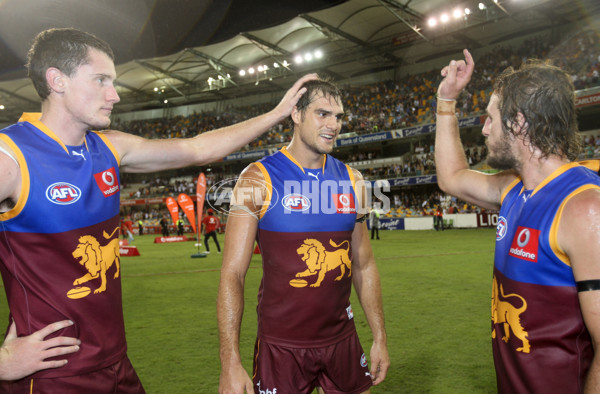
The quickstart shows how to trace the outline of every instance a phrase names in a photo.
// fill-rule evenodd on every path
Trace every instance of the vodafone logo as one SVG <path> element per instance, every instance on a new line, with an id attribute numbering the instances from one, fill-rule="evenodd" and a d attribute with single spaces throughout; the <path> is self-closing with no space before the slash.
<path id="1" fill-rule="evenodd" d="M 102 180 L 106 185 L 113 186 L 115 182 L 115 178 L 114 174 L 109 171 L 104 171 L 101 176 Z"/>
<path id="2" fill-rule="evenodd" d="M 115 194 L 120 191 L 117 175 L 115 170 L 113 166 L 112 168 L 95 174 L 94 173 L 94 177 L 98 186 L 106 198 Z"/>
<path id="3" fill-rule="evenodd" d="M 538 258 L 539 238 L 539 230 L 519 226 L 512 243 L 509 251 L 509 255 L 524 260 L 532 262 L 537 262 Z"/>
<path id="4" fill-rule="evenodd" d="M 333 197 L 336 208 L 336 213 L 356 213 L 356 209 L 353 194 L 349 193 L 345 193 L 343 194 L 334 194 Z"/>
<path id="5" fill-rule="evenodd" d="M 309 209 L 311 205 L 310 200 L 306 197 L 300 194 L 290 194 L 285 196 L 282 200 L 282 204 L 284 208 L 292 212 L 297 211 L 305 211 Z"/>
<path id="6" fill-rule="evenodd" d="M 77 187 L 69 183 L 63 182 L 58 182 L 49 186 L 46 191 L 46 198 L 50 201 L 56 204 L 61 205 L 67 205 L 72 204 L 79 200 L 81 196 L 81 190 Z"/>
<path id="7" fill-rule="evenodd" d="M 529 228 L 524 228 L 524 229 L 520 231 L 517 237 L 517 246 L 522 247 L 526 246 L 529 242 L 531 236 L 531 232 Z"/>

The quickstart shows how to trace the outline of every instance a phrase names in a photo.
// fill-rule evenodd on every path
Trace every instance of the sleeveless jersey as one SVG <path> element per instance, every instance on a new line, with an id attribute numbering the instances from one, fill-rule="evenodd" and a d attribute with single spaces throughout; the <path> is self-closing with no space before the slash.
<path id="1" fill-rule="evenodd" d="M 119 226 L 120 193 L 118 171 L 118 157 L 113 147 L 101 133 L 87 132 L 84 145 L 67 147 L 39 120 L 39 115 L 25 114 L 18 123 L 0 131 L 0 139 L 9 145 L 16 154 L 21 173 L 21 193 L 15 207 L 0 215 L 0 268 L 12 317 L 16 324 L 19 336 L 29 335 L 50 323 L 70 318 L 75 324 L 51 336 L 74 336 L 81 340 L 80 351 L 59 358 L 68 360 L 68 364 L 61 368 L 41 371 L 32 376 L 38 378 L 74 376 L 112 365 L 124 357 L 126 350 L 121 294 L 118 230 Z"/>
<path id="2" fill-rule="evenodd" d="M 330 156 L 324 156 L 324 166 L 318 170 L 305 169 L 284 149 L 256 163 L 270 188 L 270 201 L 264 205 L 258 225 L 257 239 L 263 262 L 263 275 L 258 294 L 258 338 L 274 344 L 293 347 L 318 347 L 333 344 L 352 334 L 355 330 L 351 305 L 349 299 L 352 285 L 351 270 L 351 238 L 356 218 L 356 199 L 353 173 L 349 167 Z"/>
<path id="3" fill-rule="evenodd" d="M 593 172 L 575 163 L 569 163 L 558 169 L 532 191 L 524 190 L 520 179 L 516 180 L 504 191 L 497 230 L 492 301 L 492 329 L 493 347 L 499 393 L 581 393 L 593 355 L 591 340 L 582 318 L 575 281 L 569 259 L 558 246 L 557 235 L 563 207 L 570 198 L 584 190 L 600 188 L 600 178 Z"/>

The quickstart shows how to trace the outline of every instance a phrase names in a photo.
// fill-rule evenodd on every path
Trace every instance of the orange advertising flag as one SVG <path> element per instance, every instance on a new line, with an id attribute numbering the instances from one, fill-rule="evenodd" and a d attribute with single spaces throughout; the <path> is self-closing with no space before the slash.
<path id="1" fill-rule="evenodd" d="M 198 224 L 197 228 L 198 230 L 198 234 L 200 233 L 201 223 L 206 190 L 206 179 L 204 173 L 200 173 L 198 178 L 196 191 L 197 211 L 197 216 Z"/>
<path id="2" fill-rule="evenodd" d="M 177 196 L 177 201 L 179 205 L 185 214 L 188 220 L 192 226 L 194 233 L 196 233 L 196 223 L 194 207 L 194 201 L 186 194 L 182 193 Z"/>
<path id="3" fill-rule="evenodd" d="M 178 217 L 178 207 L 177 203 L 173 197 L 167 197 L 166 200 L 166 204 L 174 224 L 177 225 Z"/>

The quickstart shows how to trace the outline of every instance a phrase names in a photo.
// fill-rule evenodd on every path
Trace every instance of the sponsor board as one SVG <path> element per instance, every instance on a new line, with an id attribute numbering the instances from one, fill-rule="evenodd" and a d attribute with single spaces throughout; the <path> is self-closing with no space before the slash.
<path id="1" fill-rule="evenodd" d="M 119 252 L 121 257 L 125 256 L 129 257 L 136 256 L 140 256 L 140 255 L 139 251 L 136 246 L 122 245 L 119 248 Z"/>
<path id="2" fill-rule="evenodd" d="M 167 237 L 156 237 L 154 241 L 154 243 L 166 243 L 179 242 L 194 241 L 194 239 L 193 238 L 189 238 L 186 236 L 169 236 Z"/>

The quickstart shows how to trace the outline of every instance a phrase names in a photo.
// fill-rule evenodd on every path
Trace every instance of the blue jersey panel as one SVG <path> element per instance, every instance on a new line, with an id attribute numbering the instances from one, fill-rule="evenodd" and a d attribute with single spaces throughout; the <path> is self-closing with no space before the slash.
<path id="1" fill-rule="evenodd" d="M 118 214 L 120 201 L 120 188 L 118 163 L 112 152 L 95 132 L 87 132 L 86 143 L 78 147 L 68 146 L 68 153 L 62 146 L 29 122 L 21 122 L 2 131 L 18 146 L 26 162 L 27 173 L 23 180 L 23 187 L 29 185 L 29 191 L 24 208 L 16 217 L 5 221 L 5 229 L 18 232 L 58 233 L 90 225 L 92 220 L 96 223 L 103 222 Z"/>

